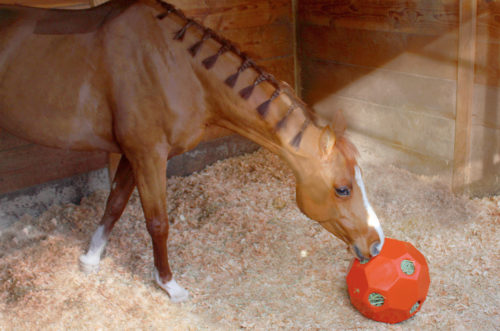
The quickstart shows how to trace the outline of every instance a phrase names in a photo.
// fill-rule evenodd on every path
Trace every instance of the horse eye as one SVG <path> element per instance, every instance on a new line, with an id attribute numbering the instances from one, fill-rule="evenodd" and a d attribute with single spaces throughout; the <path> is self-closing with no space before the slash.
<path id="1" fill-rule="evenodd" d="M 346 197 L 350 196 L 351 192 L 351 190 L 346 186 L 342 186 L 344 187 L 335 188 L 336 194 L 337 196 L 342 197 Z"/>

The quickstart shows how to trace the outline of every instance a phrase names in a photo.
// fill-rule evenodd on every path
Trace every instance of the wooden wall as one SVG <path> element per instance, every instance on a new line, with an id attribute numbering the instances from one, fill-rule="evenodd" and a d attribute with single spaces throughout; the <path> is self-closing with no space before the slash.
<path id="1" fill-rule="evenodd" d="M 292 0 L 171 0 L 170 2 L 207 26 L 215 30 L 227 38 L 234 40 L 242 49 L 250 54 L 257 62 L 279 78 L 288 82 L 293 86 L 294 82 L 294 47 L 292 9 Z M 108 163 L 105 153 L 81 153 L 51 149 L 32 144 L 0 131 L 0 194 L 53 180 L 104 167 Z M 100 0 L 0 0 L 0 4 L 5 3 L 13 3 L 45 7 L 55 7 L 74 8 L 87 7 L 105 2 Z"/>
<path id="2" fill-rule="evenodd" d="M 469 79 L 465 70 L 468 62 L 459 60 L 459 48 L 466 35 L 460 35 L 459 30 L 466 22 L 460 18 L 460 3 L 476 0 L 443 0 L 429 1 L 423 0 L 403 1 L 353 0 L 349 1 L 321 0 L 299 0 L 298 15 L 298 45 L 303 99 L 326 117 L 331 117 L 339 108 L 344 111 L 353 135 L 373 152 L 391 163 L 420 173 L 443 176 L 451 185 L 458 172 L 454 162 L 463 151 L 455 151 L 457 107 L 468 102 L 463 96 L 467 92 L 471 93 L 472 125 L 470 136 L 465 138 L 472 146 L 468 162 L 467 188 L 480 193 L 500 192 L 499 173 L 500 161 L 499 40 L 499 1 L 477 0 L 477 33 L 474 43 L 476 61 Z M 459 90 L 457 80 L 460 74 L 462 84 Z M 469 81 L 472 88 L 463 90 Z"/>

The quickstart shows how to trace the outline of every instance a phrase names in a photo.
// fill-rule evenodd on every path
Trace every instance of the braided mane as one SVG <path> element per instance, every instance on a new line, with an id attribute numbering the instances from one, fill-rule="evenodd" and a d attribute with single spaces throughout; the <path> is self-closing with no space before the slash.
<path id="1" fill-rule="evenodd" d="M 286 125 L 287 120 L 294 111 L 298 108 L 303 112 L 305 119 L 298 133 L 291 139 L 289 143 L 296 148 L 298 148 L 307 127 L 312 123 L 317 124 L 317 116 L 303 101 L 296 97 L 295 93 L 289 85 L 276 79 L 273 75 L 264 70 L 229 40 L 221 36 L 211 29 L 204 26 L 198 22 L 186 16 L 182 10 L 178 9 L 172 5 L 161 0 L 155 0 L 165 11 L 157 15 L 157 18 L 161 20 L 173 13 L 187 22 L 183 26 L 175 35 L 173 39 L 182 41 L 187 30 L 192 27 L 196 27 L 203 32 L 202 38 L 187 49 L 191 56 L 196 57 L 204 42 L 209 39 L 213 39 L 221 45 L 218 51 L 213 55 L 202 60 L 202 64 L 208 71 L 214 66 L 219 56 L 228 51 L 237 55 L 241 60 L 241 64 L 235 73 L 226 78 L 224 83 L 231 88 L 235 86 L 239 76 L 242 72 L 248 69 L 253 69 L 257 74 L 257 76 L 252 84 L 240 90 L 239 93 L 240 97 L 246 100 L 250 97 L 255 87 L 264 82 L 271 84 L 275 89 L 269 98 L 260 104 L 256 109 L 259 115 L 263 118 L 267 116 L 271 102 L 283 94 L 287 95 L 292 103 L 284 116 L 275 126 L 275 130 L 278 131 Z M 355 159 L 356 152 L 352 145 L 345 138 L 338 140 L 342 146 L 350 146 L 340 150 L 350 159 Z"/>

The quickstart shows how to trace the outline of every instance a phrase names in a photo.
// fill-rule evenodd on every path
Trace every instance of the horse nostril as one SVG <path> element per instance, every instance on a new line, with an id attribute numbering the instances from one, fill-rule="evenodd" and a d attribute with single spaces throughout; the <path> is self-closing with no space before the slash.
<path id="1" fill-rule="evenodd" d="M 381 244 L 379 241 L 377 241 L 372 244 L 370 249 L 370 253 L 372 257 L 376 256 L 380 253 L 381 247 L 380 248 Z"/>
<path id="2" fill-rule="evenodd" d="M 366 260 L 368 259 L 364 256 L 356 245 L 353 245 L 354 253 L 355 251 L 356 256 L 361 262 Z"/>

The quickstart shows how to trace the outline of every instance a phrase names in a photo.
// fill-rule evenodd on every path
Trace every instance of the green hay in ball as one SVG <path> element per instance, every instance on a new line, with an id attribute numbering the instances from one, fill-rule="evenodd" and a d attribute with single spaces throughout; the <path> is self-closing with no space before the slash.
<path id="1" fill-rule="evenodd" d="M 409 260 L 403 260 L 401 263 L 401 268 L 404 273 L 408 275 L 412 275 L 415 271 L 415 267 L 413 262 Z"/>
<path id="2" fill-rule="evenodd" d="M 415 312 L 419 307 L 420 304 L 418 300 L 412 307 L 410 310 L 410 314 L 416 313 Z"/>
<path id="3" fill-rule="evenodd" d="M 385 300 L 385 299 L 381 294 L 377 293 L 371 293 L 369 296 L 368 301 L 369 301 L 371 305 L 379 307 L 383 305 Z"/>

